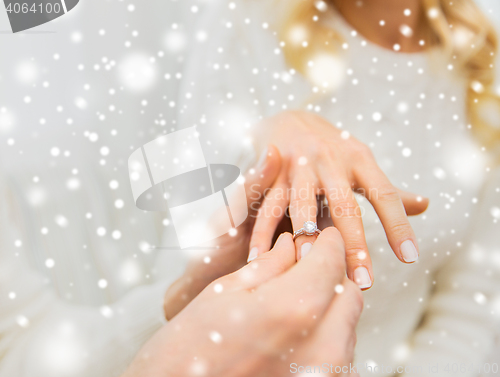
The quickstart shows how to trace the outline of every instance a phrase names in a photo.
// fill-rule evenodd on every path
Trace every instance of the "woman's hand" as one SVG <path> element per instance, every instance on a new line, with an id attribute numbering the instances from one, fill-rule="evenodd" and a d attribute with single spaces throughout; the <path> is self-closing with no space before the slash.
<path id="1" fill-rule="evenodd" d="M 346 244 L 347 272 L 349 278 L 354 281 L 363 289 L 371 288 L 373 281 L 373 274 L 371 261 L 365 239 L 360 210 L 355 198 L 353 190 L 364 194 L 373 206 L 381 221 L 392 249 L 400 261 L 407 263 L 415 262 L 418 258 L 417 240 L 406 215 L 414 215 L 424 212 L 428 205 L 427 199 L 396 189 L 378 166 L 369 148 L 351 136 L 345 131 L 338 129 L 320 117 L 306 112 L 285 112 L 264 121 L 259 128 L 259 138 L 276 145 L 283 158 L 281 172 L 261 207 L 251 238 L 249 260 L 251 260 L 270 248 L 274 232 L 282 220 L 288 206 L 294 231 L 302 228 L 305 221 L 317 222 L 317 196 L 321 194 L 326 196 L 333 223 L 339 230 Z M 315 236 L 299 236 L 296 241 L 297 260 L 310 249 Z"/>
<path id="2" fill-rule="evenodd" d="M 181 310 L 210 283 L 220 277 L 235 271 L 246 264 L 249 248 L 250 239 L 259 206 L 264 197 L 264 191 L 272 186 L 280 171 L 281 165 L 281 157 L 275 146 L 270 145 L 262 155 L 255 168 L 251 169 L 245 176 L 245 190 L 247 197 L 248 217 L 237 229 L 237 233 L 228 233 L 201 246 L 203 251 L 191 255 L 185 274 L 170 286 L 165 295 L 165 310 L 166 318 L 170 319 Z"/>
<path id="3" fill-rule="evenodd" d="M 298 366 L 331 364 L 332 375 L 347 375 L 342 373 L 335 373 L 335 367 L 349 371 L 348 364 L 352 361 L 355 342 L 355 330 L 362 308 L 362 298 L 359 288 L 345 277 L 345 258 L 343 240 L 335 228 L 327 228 L 319 237 L 307 256 L 297 264 L 292 236 L 288 233 L 281 235 L 274 248 L 241 269 L 212 283 L 170 322 L 154 335 L 152 339 L 141 349 L 124 377 L 161 377 L 202 375 L 207 377 L 286 376 Z"/>

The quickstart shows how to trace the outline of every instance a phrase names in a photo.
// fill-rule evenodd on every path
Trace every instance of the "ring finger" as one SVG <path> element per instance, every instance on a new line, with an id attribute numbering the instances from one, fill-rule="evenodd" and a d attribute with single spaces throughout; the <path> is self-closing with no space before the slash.
<path id="1" fill-rule="evenodd" d="M 317 213 L 317 202 L 316 198 L 317 184 L 316 177 L 308 170 L 303 169 L 298 171 L 293 180 L 291 194 L 289 212 L 294 232 L 309 226 L 309 231 L 316 227 Z M 307 254 L 316 238 L 316 235 L 310 235 L 305 234 L 295 236 L 295 241 L 297 260 L 299 260 Z"/>

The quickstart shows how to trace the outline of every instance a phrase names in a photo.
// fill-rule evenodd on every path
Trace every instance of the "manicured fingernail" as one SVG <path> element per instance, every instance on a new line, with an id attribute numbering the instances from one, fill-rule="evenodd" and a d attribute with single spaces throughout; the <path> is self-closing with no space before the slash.
<path id="1" fill-rule="evenodd" d="M 250 262 L 258 257 L 258 248 L 256 247 L 254 247 L 250 250 L 249 255 L 247 261 L 248 262 Z"/>
<path id="2" fill-rule="evenodd" d="M 365 289 L 371 287 L 372 283 L 369 273 L 366 267 L 360 266 L 354 270 L 354 280 L 357 285 L 362 289 Z"/>
<path id="3" fill-rule="evenodd" d="M 310 251 L 312 247 L 312 243 L 304 243 L 301 247 L 300 255 L 300 259 L 304 258 L 309 252 Z"/>
<path id="4" fill-rule="evenodd" d="M 406 240 L 401 244 L 400 248 L 401 254 L 405 262 L 410 263 L 415 262 L 418 258 L 418 252 L 415 246 L 411 240 Z"/>
<path id="5" fill-rule="evenodd" d="M 257 168 L 262 168 L 267 158 L 268 154 L 268 148 L 265 148 L 261 154 L 257 163 Z"/>

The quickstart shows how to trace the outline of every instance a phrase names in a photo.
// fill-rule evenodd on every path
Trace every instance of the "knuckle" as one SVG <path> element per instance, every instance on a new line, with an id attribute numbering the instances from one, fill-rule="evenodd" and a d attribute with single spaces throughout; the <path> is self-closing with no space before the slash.
<path id="1" fill-rule="evenodd" d="M 259 228 L 254 228 L 252 235 L 252 241 L 257 240 L 268 237 L 270 234 L 267 227 L 257 227 Z"/>
<path id="2" fill-rule="evenodd" d="M 314 203 L 315 204 L 307 195 L 301 194 L 291 200 L 290 206 L 294 208 L 297 207 L 309 206 L 310 205 Z"/>
<path id="3" fill-rule="evenodd" d="M 373 154 L 371 149 L 365 144 L 361 142 L 357 141 L 352 144 L 352 148 L 356 154 L 357 154 L 362 157 L 367 158 L 373 158 Z"/>
<path id="4" fill-rule="evenodd" d="M 396 189 L 391 185 L 381 186 L 377 191 L 377 199 L 382 202 L 392 202 L 401 201 L 400 197 Z"/>
<path id="5" fill-rule="evenodd" d="M 265 215 L 269 209 L 274 207 L 277 206 L 278 201 L 273 198 L 269 197 L 267 197 L 262 203 L 261 207 L 259 209 L 259 215 L 261 216 L 265 216 Z"/>
<path id="6" fill-rule="evenodd" d="M 322 156 L 329 155 L 331 150 L 332 149 L 330 144 L 323 140 L 318 140 L 320 141 L 317 141 L 314 147 L 314 153 L 317 155 Z"/>
<path id="7" fill-rule="evenodd" d="M 356 307 L 358 313 L 361 314 L 364 304 L 364 298 L 362 292 L 357 286 L 354 294 L 355 302 L 357 306 Z"/>
<path id="8" fill-rule="evenodd" d="M 347 242 L 346 245 L 346 256 L 351 259 L 350 260 L 354 259 L 359 260 L 365 260 L 368 256 L 366 244 L 363 243 L 357 240 L 353 240 L 355 241 Z"/>
<path id="9" fill-rule="evenodd" d="M 356 284 L 352 281 L 348 279 L 345 279 L 344 285 L 345 293 L 346 293 L 352 297 L 354 305 L 354 309 L 358 315 L 360 314 L 363 308 L 364 302 L 364 298 L 362 292 Z M 354 327 L 356 324 L 355 322 Z"/>
<path id="10" fill-rule="evenodd" d="M 282 273 L 286 272 L 287 268 L 287 264 L 281 264 L 273 263 L 274 256 L 270 252 L 262 254 L 258 257 L 260 258 L 259 260 L 261 265 L 265 265 L 267 264 L 273 272 L 274 275 L 277 276 L 281 275 Z"/>
<path id="11" fill-rule="evenodd" d="M 307 311 L 304 306 L 300 305 L 294 305 L 291 307 L 285 305 L 281 308 L 275 308 L 270 309 L 270 313 L 271 323 L 273 323 L 276 328 L 287 331 L 287 329 L 299 329 L 303 327 L 306 322 L 307 316 Z"/>
<path id="12" fill-rule="evenodd" d="M 350 338 L 345 345 L 344 349 L 343 360 L 343 364 L 347 366 L 353 361 L 354 357 L 356 341 L 356 336 L 354 333 Z"/>
<path id="13" fill-rule="evenodd" d="M 269 228 L 269 226 L 275 222 L 284 215 L 286 209 L 279 205 L 269 203 L 260 207 L 257 217 L 257 222 L 255 226 L 261 228 Z"/>
<path id="14" fill-rule="evenodd" d="M 304 198 L 299 198 L 293 200 L 290 204 L 289 208 L 291 216 L 310 217 L 315 217 L 317 213 L 317 208 L 315 202 Z"/>
<path id="15" fill-rule="evenodd" d="M 391 224 L 389 228 L 392 233 L 396 235 L 396 237 L 403 237 L 407 235 L 407 234 L 411 232 L 409 223 L 407 221 L 401 220 L 403 221 L 396 221 L 392 223 Z"/>
<path id="16" fill-rule="evenodd" d="M 353 332 L 351 339 L 351 341 L 348 347 L 349 351 L 350 351 L 349 354 L 352 355 L 354 350 L 357 343 L 357 336 L 356 332 Z"/>
<path id="17" fill-rule="evenodd" d="M 349 317 L 345 318 L 345 320 L 344 324 L 348 330 L 354 332 L 358 323 L 360 315 L 361 315 L 361 309 L 358 310 L 359 306 L 357 303 L 351 303 L 352 307 L 351 310 L 352 314 Z M 362 291 L 358 289 L 358 291 L 360 291 L 361 292 Z"/>
<path id="18" fill-rule="evenodd" d="M 296 110 L 290 110 L 289 112 L 292 116 L 294 118 L 302 123 L 310 124 L 313 123 L 317 123 L 322 121 L 322 118 L 316 114 L 306 111 L 302 110 L 298 110 L 294 109 Z"/>
<path id="19" fill-rule="evenodd" d="M 333 212 L 336 217 L 352 217 L 356 216 L 357 210 L 357 204 L 352 200 L 345 198 L 343 199 L 338 199 L 338 200 L 334 202 L 334 208 Z"/>

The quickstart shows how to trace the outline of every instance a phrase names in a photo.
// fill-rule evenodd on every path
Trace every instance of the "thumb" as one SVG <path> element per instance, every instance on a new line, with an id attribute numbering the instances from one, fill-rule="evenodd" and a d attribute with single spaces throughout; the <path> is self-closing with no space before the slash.
<path id="1" fill-rule="evenodd" d="M 281 234 L 275 244 L 272 250 L 266 253 L 261 254 L 259 257 L 235 272 L 217 280 L 218 283 L 223 284 L 229 290 L 234 291 L 255 288 L 264 283 L 276 277 L 286 271 L 295 264 L 295 247 L 290 233 L 286 232 Z"/>
<path id="2" fill-rule="evenodd" d="M 424 212 L 427 208 L 429 204 L 429 199 L 425 197 L 412 193 L 398 189 L 397 189 L 400 197 L 402 201 L 405 208 L 406 214 L 409 216 L 413 216 L 418 215 Z"/>
<path id="3" fill-rule="evenodd" d="M 269 145 L 263 152 L 255 168 L 251 169 L 245 176 L 245 188 L 247 195 L 247 200 L 249 208 L 254 211 L 258 210 L 256 205 L 260 203 L 264 198 L 265 190 L 271 187 L 278 176 L 281 168 L 281 156 L 277 148 L 273 145 Z"/>

